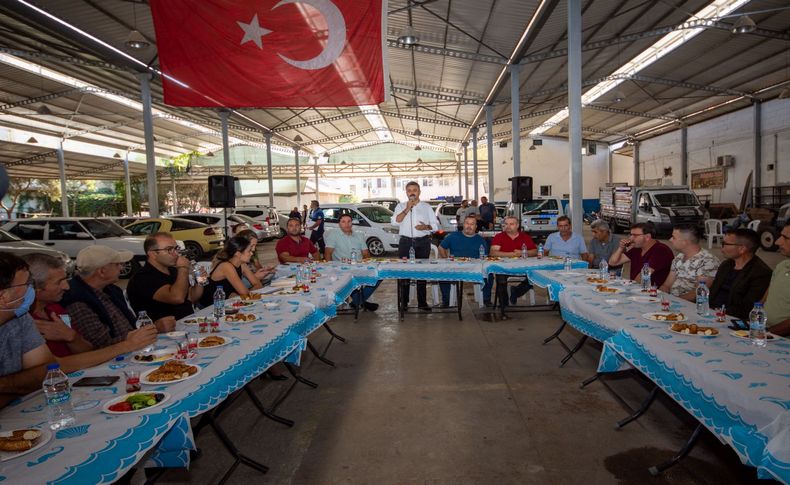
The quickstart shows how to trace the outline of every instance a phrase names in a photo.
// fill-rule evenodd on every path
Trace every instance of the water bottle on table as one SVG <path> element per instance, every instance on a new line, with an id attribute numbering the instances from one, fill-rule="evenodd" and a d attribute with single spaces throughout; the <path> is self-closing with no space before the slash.
<path id="1" fill-rule="evenodd" d="M 645 263 L 642 268 L 641 273 L 642 292 L 649 292 L 651 285 L 651 274 L 649 264 Z"/>
<path id="2" fill-rule="evenodd" d="M 356 248 L 352 248 L 351 250 L 350 257 L 351 261 L 349 263 L 353 265 L 356 264 L 358 259 L 357 250 Z"/>
<path id="3" fill-rule="evenodd" d="M 215 291 L 213 297 L 213 316 L 215 321 L 219 322 L 223 320 L 225 316 L 225 294 L 223 286 L 219 285 Z"/>
<path id="4" fill-rule="evenodd" d="M 486 256 L 485 246 L 481 244 L 479 248 L 479 259 L 483 260 Z"/>
<path id="5" fill-rule="evenodd" d="M 48 365 L 47 372 L 43 382 L 43 390 L 47 407 L 48 420 L 50 429 L 56 430 L 68 427 L 74 423 L 76 419 L 71 400 L 71 390 L 68 378 L 60 368 L 58 363 Z"/>
<path id="6" fill-rule="evenodd" d="M 609 277 L 609 267 L 606 258 L 602 258 L 600 263 L 599 266 L 599 270 L 600 278 L 603 280 L 608 281 Z"/>
<path id="7" fill-rule="evenodd" d="M 750 324 L 749 334 L 752 345 L 760 347 L 765 347 L 767 343 L 766 327 L 767 317 L 766 313 L 761 302 L 755 302 L 754 306 L 749 315 L 749 326 Z"/>
<path id="8" fill-rule="evenodd" d="M 541 242 L 538 246 L 537 253 L 537 258 L 539 259 L 543 259 L 545 252 L 544 247 L 542 243 Z"/>
<path id="9" fill-rule="evenodd" d="M 413 263 L 412 264 L 416 263 L 416 255 L 414 247 L 412 246 L 409 250 L 409 263 Z"/>
<path id="10" fill-rule="evenodd" d="M 698 286 L 696 290 L 696 311 L 698 315 L 702 316 L 706 316 L 710 315 L 709 300 L 709 291 L 706 285 L 704 280 L 700 280 Z"/>
<path id="11" fill-rule="evenodd" d="M 521 259 L 527 259 L 528 255 L 528 253 L 527 248 L 525 243 L 523 243 L 521 247 Z"/>
<path id="12" fill-rule="evenodd" d="M 136 321 L 136 328 L 142 328 L 146 326 L 154 324 L 151 318 L 148 316 L 146 311 L 141 311 L 138 313 L 138 317 Z M 154 349 L 154 345 L 151 345 L 140 350 L 143 352 L 149 352 Z"/>
<path id="13" fill-rule="evenodd" d="M 564 260 L 564 271 L 567 273 L 572 271 L 572 259 L 569 257 L 565 257 Z"/>

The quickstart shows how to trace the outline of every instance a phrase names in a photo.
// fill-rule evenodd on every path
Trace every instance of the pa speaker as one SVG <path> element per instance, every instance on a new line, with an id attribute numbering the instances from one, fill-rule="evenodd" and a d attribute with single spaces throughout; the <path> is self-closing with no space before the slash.
<path id="1" fill-rule="evenodd" d="M 533 179 L 529 176 L 520 176 L 508 179 L 511 181 L 511 194 L 513 203 L 522 203 L 531 202 L 533 199 Z"/>
<path id="2" fill-rule="evenodd" d="M 208 177 L 208 185 L 209 207 L 216 208 L 235 208 L 236 191 L 235 188 L 235 177 L 223 175 L 213 175 Z"/>

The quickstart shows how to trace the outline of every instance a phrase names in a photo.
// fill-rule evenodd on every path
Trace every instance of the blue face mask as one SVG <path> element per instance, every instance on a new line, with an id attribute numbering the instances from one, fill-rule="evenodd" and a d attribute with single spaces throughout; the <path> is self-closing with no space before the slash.
<path id="1" fill-rule="evenodd" d="M 33 303 L 35 299 L 35 291 L 32 285 L 29 285 L 26 290 L 25 295 L 21 298 L 22 302 L 20 306 L 12 310 L 10 309 L 5 311 L 13 311 L 15 316 L 18 317 L 22 316 L 28 312 Z M 18 299 L 14 301 L 18 301 Z"/>

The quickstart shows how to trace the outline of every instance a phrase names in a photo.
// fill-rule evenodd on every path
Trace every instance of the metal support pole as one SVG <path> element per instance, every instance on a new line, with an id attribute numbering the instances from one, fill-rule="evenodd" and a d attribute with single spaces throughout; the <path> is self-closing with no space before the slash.
<path id="1" fill-rule="evenodd" d="M 145 72 L 137 74 L 141 87 L 141 99 L 143 107 L 143 117 L 145 146 L 148 190 L 149 213 L 150 217 L 155 218 L 159 217 L 160 213 L 158 201 L 158 189 L 156 175 L 156 170 L 154 146 L 153 122 L 151 104 L 150 77 L 150 73 Z"/>
<path id="2" fill-rule="evenodd" d="M 173 214 L 177 214 L 179 213 L 178 204 L 178 199 L 176 185 L 175 178 L 174 174 L 171 173 L 171 190 L 173 198 Z"/>
<path id="3" fill-rule="evenodd" d="M 639 142 L 635 141 L 633 146 L 634 156 L 633 154 L 634 170 L 634 177 L 633 186 L 640 186 L 640 161 L 639 146 Z"/>
<path id="4" fill-rule="evenodd" d="M 299 160 L 299 146 L 294 146 L 295 162 L 296 184 L 297 207 L 302 208 L 301 197 L 302 193 L 301 192 L 300 169 Z"/>
<path id="5" fill-rule="evenodd" d="M 464 199 L 469 199 L 469 182 L 468 159 L 468 142 L 463 142 L 462 147 L 463 145 L 464 173 L 464 189 L 463 191 Z"/>
<path id="6" fill-rule="evenodd" d="M 316 200 L 320 200 L 319 187 L 319 176 L 318 161 L 318 157 L 313 157 L 314 159 L 314 167 L 315 189 L 315 196 Z"/>
<path id="7" fill-rule="evenodd" d="M 61 142 L 57 150 L 57 154 L 59 169 L 59 175 L 61 191 L 61 200 L 62 212 L 64 217 L 70 217 L 69 210 L 66 184 L 65 163 L 65 157 L 62 142 Z"/>
<path id="8" fill-rule="evenodd" d="M 230 175 L 230 152 L 228 132 L 228 119 L 230 111 L 222 108 L 219 112 L 221 120 L 221 133 L 223 148 L 224 175 Z"/>
<path id="9" fill-rule="evenodd" d="M 495 190 L 494 189 L 494 166 L 493 143 L 493 105 L 485 105 L 486 123 L 487 154 L 488 160 L 488 197 L 490 202 L 494 203 Z"/>
<path id="10" fill-rule="evenodd" d="M 762 145 L 761 140 L 762 136 L 761 119 L 761 101 L 755 99 L 753 106 L 754 106 L 754 155 L 755 159 L 754 172 L 754 187 L 753 196 L 756 200 L 759 190 L 762 185 Z"/>
<path id="11" fill-rule="evenodd" d="M 681 128 L 680 168 L 681 172 L 681 185 L 688 185 L 688 132 L 687 125 L 683 124 Z"/>
<path id="12" fill-rule="evenodd" d="M 581 234 L 583 229 L 583 196 L 582 173 L 582 155 L 581 151 L 582 139 L 581 74 L 581 0 L 568 0 L 568 95 L 569 117 L 570 181 L 570 195 L 571 219 L 573 230 L 576 234 Z"/>
<path id="13" fill-rule="evenodd" d="M 457 164 L 458 186 L 458 196 L 463 198 L 462 181 L 461 167 L 460 160 L 460 154 L 457 154 Z"/>
<path id="14" fill-rule="evenodd" d="M 391 196 L 394 198 L 396 197 L 396 178 L 393 176 L 390 177 Z"/>
<path id="15" fill-rule="evenodd" d="M 520 92 L 520 65 L 516 64 L 511 64 L 510 69 L 511 95 L 512 138 L 513 148 L 513 177 L 521 176 L 520 157 L 520 104 L 519 100 Z"/>
<path id="16" fill-rule="evenodd" d="M 473 196 L 475 200 L 479 200 L 478 166 L 477 144 L 478 128 L 474 127 L 471 131 L 472 138 L 472 142 L 473 172 Z"/>
<path id="17" fill-rule="evenodd" d="M 267 166 L 267 175 L 269 198 L 269 207 L 274 207 L 273 179 L 272 166 L 271 139 L 272 135 L 271 132 L 264 133 L 266 146 Z"/>
<path id="18" fill-rule="evenodd" d="M 129 166 L 129 152 L 127 151 L 124 158 L 124 169 L 125 187 L 126 213 L 127 216 L 133 216 L 133 208 L 131 188 L 131 184 Z"/>
<path id="19" fill-rule="evenodd" d="M 614 154 L 612 150 L 608 147 L 607 146 L 608 154 L 607 179 L 607 183 L 612 183 L 613 175 L 613 156 Z"/>

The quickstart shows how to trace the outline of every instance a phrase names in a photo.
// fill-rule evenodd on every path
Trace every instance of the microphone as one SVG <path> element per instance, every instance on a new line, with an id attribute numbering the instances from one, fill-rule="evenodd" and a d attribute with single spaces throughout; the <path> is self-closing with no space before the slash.
<path id="1" fill-rule="evenodd" d="M 410 199 L 408 200 L 412 200 L 416 199 L 416 195 L 413 194 L 408 197 Z"/>

